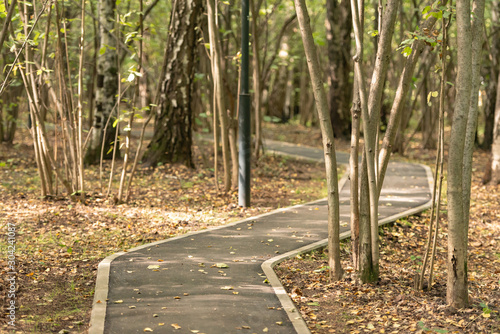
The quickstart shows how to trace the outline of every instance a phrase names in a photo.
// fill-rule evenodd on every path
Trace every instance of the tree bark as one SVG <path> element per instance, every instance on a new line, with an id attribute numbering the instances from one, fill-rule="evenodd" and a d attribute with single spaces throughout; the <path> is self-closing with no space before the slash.
<path id="1" fill-rule="evenodd" d="M 97 85 L 92 136 L 89 147 L 85 157 L 85 162 L 90 163 L 96 163 L 100 161 L 103 140 L 104 142 L 104 159 L 110 159 L 119 152 L 109 152 L 115 137 L 116 128 L 112 126 L 114 120 L 110 120 L 106 129 L 105 126 L 113 111 L 117 102 L 116 97 L 118 93 L 118 56 L 116 50 L 117 43 L 115 38 L 109 32 L 114 30 L 116 14 L 116 1 L 112 0 L 100 0 L 99 5 L 100 47 L 97 62 Z"/>
<path id="2" fill-rule="evenodd" d="M 327 0 L 326 4 L 327 10 L 326 20 L 325 20 L 329 66 L 328 80 L 329 84 L 329 105 L 332 124 L 336 137 L 347 139 L 349 135 L 350 118 L 349 107 L 351 100 L 351 94 L 353 87 L 349 77 L 351 72 L 352 62 L 350 54 L 351 46 L 351 42 L 352 20 L 349 0 L 342 0 L 340 3 L 336 0 Z"/>
<path id="3" fill-rule="evenodd" d="M 198 33 L 196 29 L 203 11 L 202 0 L 184 0 L 178 2 L 172 17 L 174 22 L 167 48 L 169 57 L 165 76 L 162 83 L 160 102 L 155 117 L 155 128 L 153 137 L 143 158 L 143 162 L 150 166 L 155 166 L 159 163 L 182 163 L 189 167 L 194 167 L 192 155 L 192 110 L 191 101 L 194 77 L 195 57 Z"/>
<path id="4" fill-rule="evenodd" d="M 497 82 L 497 88 L 495 108 L 495 117 L 493 135 L 493 141 L 491 149 L 491 183 L 495 185 L 500 184 L 500 83 L 500 73 Z"/>
<path id="5" fill-rule="evenodd" d="M 335 149 L 333 129 L 331 124 L 326 94 L 324 90 L 322 79 L 322 72 L 319 63 L 310 25 L 310 20 L 305 2 L 305 0 L 295 0 L 295 6 L 300 28 L 309 70 L 314 95 L 320 121 L 322 135 L 328 192 L 328 239 L 330 278 L 335 281 L 341 279 L 343 274 L 340 261 L 339 220 L 339 197 Z"/>
<path id="6" fill-rule="evenodd" d="M 474 16 L 472 25 L 470 2 L 465 0 L 458 0 L 456 4 L 457 30 L 457 47 L 459 51 L 457 57 L 456 99 L 450 141 L 448 172 L 448 214 L 449 222 L 447 272 L 447 303 L 454 308 L 462 308 L 468 306 L 467 251 L 469 219 L 468 215 L 470 202 L 470 189 L 472 150 L 475 136 L 477 112 L 477 97 L 479 85 L 479 59 L 484 13 L 484 0 L 473 1 Z"/>
<path id="7" fill-rule="evenodd" d="M 216 22 L 216 4 L 214 0 L 207 0 L 208 24 L 210 47 L 211 66 L 213 82 L 213 112 L 219 116 L 221 131 L 222 150 L 224 170 L 224 189 L 226 192 L 230 190 L 232 182 L 231 173 L 231 159 L 229 145 L 229 122 L 223 85 L 222 60 L 221 62 L 222 54 L 218 32 L 219 28 Z"/>
<path id="8" fill-rule="evenodd" d="M 262 96 L 261 65 L 259 53 L 260 51 L 259 47 L 258 24 L 259 11 L 262 1 L 258 1 L 250 0 L 252 20 L 251 27 L 253 40 L 252 45 L 253 55 L 252 59 L 253 81 L 253 88 L 254 92 L 253 97 L 253 105 L 255 112 L 255 144 L 254 153 L 257 159 L 259 158 L 262 147 Z"/>

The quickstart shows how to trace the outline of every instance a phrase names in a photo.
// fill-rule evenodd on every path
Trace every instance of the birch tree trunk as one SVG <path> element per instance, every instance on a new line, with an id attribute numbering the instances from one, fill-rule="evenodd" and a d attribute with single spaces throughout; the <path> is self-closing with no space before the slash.
<path id="1" fill-rule="evenodd" d="M 96 97 L 94 115 L 92 136 L 89 147 L 85 157 L 86 163 L 97 163 L 100 159 L 103 140 L 104 142 L 104 159 L 111 159 L 114 154 L 119 154 L 118 151 L 114 152 L 109 152 L 115 137 L 116 128 L 112 126 L 113 122 L 111 120 L 105 130 L 105 126 L 115 106 L 117 101 L 116 97 L 118 93 L 118 56 L 116 50 L 116 39 L 112 36 L 110 32 L 114 31 L 116 12 L 116 0 L 100 0 L 99 5 L 100 47 L 97 62 L 97 80 Z"/>
<path id="2" fill-rule="evenodd" d="M 315 100 L 318 112 L 322 135 L 328 192 L 328 239 L 330 278 L 334 281 L 341 279 L 343 274 L 340 261 L 339 224 L 339 197 L 337 173 L 337 168 L 333 129 L 331 123 L 326 94 L 324 88 L 322 80 L 322 71 L 320 67 L 314 42 L 305 0 L 295 0 L 295 6 L 308 65 Z"/>
<path id="3" fill-rule="evenodd" d="M 167 52 L 169 56 L 165 75 L 162 79 L 160 101 L 155 117 L 156 118 L 154 134 L 143 158 L 143 162 L 150 166 L 155 166 L 159 163 L 182 163 L 189 167 L 193 167 L 192 150 L 192 123 L 193 119 L 191 102 L 194 83 L 195 57 L 198 33 L 197 27 L 203 11 L 202 0 L 182 0 L 177 3 L 172 17 L 173 25 L 167 47 Z"/>

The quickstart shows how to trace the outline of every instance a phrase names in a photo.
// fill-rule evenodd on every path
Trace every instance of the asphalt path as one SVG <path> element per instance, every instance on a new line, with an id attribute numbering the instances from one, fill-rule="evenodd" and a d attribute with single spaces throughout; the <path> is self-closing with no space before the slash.
<path id="1" fill-rule="evenodd" d="M 309 332 L 298 311 L 285 293 L 271 267 L 285 258 L 326 244 L 327 232 L 327 206 L 326 199 L 283 209 L 228 225 L 191 233 L 118 253 L 106 258 L 99 266 L 91 323 L 90 333 L 142 333 L 151 331 L 159 333 L 203 333 L 210 334 L 233 333 L 305 333 Z M 431 198 L 431 174 L 429 168 L 418 164 L 402 163 L 390 163 L 380 199 L 379 210 L 381 224 L 427 209 Z M 312 160 L 323 160 L 323 152 L 319 149 L 285 143 L 266 141 L 267 152 Z M 342 237 L 349 237 L 349 182 L 344 178 L 341 182 L 340 202 L 341 230 Z M 339 164 L 347 164 L 349 155 L 339 152 L 337 156 Z"/>

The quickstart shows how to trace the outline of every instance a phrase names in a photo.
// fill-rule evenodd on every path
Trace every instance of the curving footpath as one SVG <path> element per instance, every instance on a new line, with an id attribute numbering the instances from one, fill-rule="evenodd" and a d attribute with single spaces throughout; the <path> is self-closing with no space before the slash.
<path id="1" fill-rule="evenodd" d="M 299 312 L 284 290 L 272 268 L 276 264 L 299 253 L 327 245 L 327 200 L 320 200 L 311 203 L 278 210 L 256 217 L 211 229 L 196 232 L 142 246 L 107 257 L 99 265 L 89 333 L 141 333 L 145 332 L 168 333 L 200 333 L 212 334 L 235 333 L 310 333 Z M 381 225 L 430 208 L 432 177 L 431 170 L 427 166 L 405 163 L 390 163 L 380 199 L 379 215 Z M 278 142 L 266 141 L 268 152 L 315 160 L 323 160 L 322 150 Z M 345 176 L 340 182 L 341 238 L 349 238 L 349 184 Z M 347 164 L 348 154 L 338 152 L 338 164 Z"/>

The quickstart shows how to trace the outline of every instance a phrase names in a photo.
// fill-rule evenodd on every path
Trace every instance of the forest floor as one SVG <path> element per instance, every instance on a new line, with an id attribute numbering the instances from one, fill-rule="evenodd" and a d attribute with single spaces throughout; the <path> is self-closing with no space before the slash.
<path id="1" fill-rule="evenodd" d="M 223 193 L 215 188 L 213 166 L 213 147 L 212 143 L 196 142 L 194 149 L 196 169 L 189 169 L 181 165 L 163 165 L 156 168 L 140 169 L 136 175 L 129 204 L 116 205 L 113 197 L 117 192 L 117 181 L 113 186 L 110 197 L 105 195 L 109 178 L 110 162 L 105 163 L 104 190 L 100 191 L 99 168 L 92 165 L 86 169 L 87 196 L 84 202 L 73 202 L 63 195 L 46 199 L 40 198 L 39 181 L 29 134 L 21 130 L 13 147 L 0 146 L 0 228 L 2 236 L 0 250 L 0 313 L 6 315 L 6 289 L 8 285 L 7 240 L 8 223 L 16 224 L 16 307 L 16 332 L 23 333 L 86 333 L 88 329 L 98 263 L 108 255 L 147 243 L 261 214 L 272 210 L 318 199 L 326 196 L 323 164 L 294 160 L 283 156 L 267 155 L 252 164 L 252 208 L 238 208 L 237 192 Z M 10 332 L 3 315 L 0 319 L 0 333 Z M 115 168 L 115 180 L 120 169 Z"/>
<path id="2" fill-rule="evenodd" d="M 21 333 L 87 332 L 98 263 L 107 255 L 143 244 L 257 215 L 274 209 L 326 197 L 323 165 L 268 154 L 254 164 L 252 178 L 253 208 L 245 209 L 237 207 L 237 193 L 221 194 L 214 186 L 212 144 L 197 143 L 195 149 L 196 168 L 191 170 L 179 165 L 165 165 L 152 169 L 141 169 L 136 177 L 130 203 L 118 205 L 100 189 L 98 167 L 87 168 L 87 197 L 85 202 L 72 202 L 64 197 L 40 198 L 37 172 L 31 145 L 26 134 L 26 141 L 17 142 L 13 147 L 0 147 L 0 228 L 5 236 L 8 223 L 16 223 L 17 301 L 16 330 Z M 373 284 L 356 285 L 349 259 L 349 242 L 345 241 L 343 265 L 347 273 L 342 281 L 334 283 L 328 281 L 324 253 L 317 252 L 284 262 L 278 268 L 282 281 L 301 311 L 313 333 L 414 332 L 500 333 L 499 303 L 500 299 L 500 226 L 497 220 L 500 216 L 500 187 L 482 185 L 480 179 L 487 155 L 480 152 L 475 155 L 475 168 L 472 199 L 469 266 L 470 274 L 471 308 L 454 312 L 445 308 L 445 271 L 443 262 L 446 251 L 446 226 L 441 229 L 433 290 L 429 292 L 413 291 L 413 278 L 424 250 L 428 212 L 402 220 L 391 226 L 382 229 L 381 281 Z M 265 138 L 321 147 L 320 131 L 289 124 L 266 124 Z M 0 256 L 0 312 L 5 315 L 6 256 Z M 412 147 L 408 159 L 433 165 L 433 153 Z M 347 151 L 348 143 L 337 142 L 337 149 Z M 3 241 L 0 247 L 1 254 L 8 254 Z M 1 322 L 0 333 L 8 330 Z M 109 176 L 109 163 L 104 169 Z M 447 224 L 444 211 L 442 221 Z M 112 193 L 117 193 L 115 184 Z"/>
<path id="3" fill-rule="evenodd" d="M 432 289 L 421 291 L 414 289 L 415 275 L 420 272 L 426 246 L 430 211 L 403 219 L 380 229 L 381 245 L 380 280 L 372 284 L 358 284 L 351 259 L 351 242 L 346 239 L 342 244 L 342 265 L 345 271 L 343 279 L 333 283 L 329 281 L 327 254 L 325 249 L 293 258 L 281 263 L 275 268 L 290 297 L 294 300 L 312 333 L 413 333 L 500 333 L 500 186 L 483 185 L 482 178 L 488 162 L 488 153 L 480 151 L 474 153 L 470 222 L 468 271 L 469 275 L 470 308 L 457 310 L 446 307 L 447 212 L 445 206 L 441 211 L 440 228 Z M 435 151 L 420 149 L 420 142 L 411 143 L 407 157 L 394 156 L 392 160 L 404 160 L 423 163 L 434 168 Z"/>

